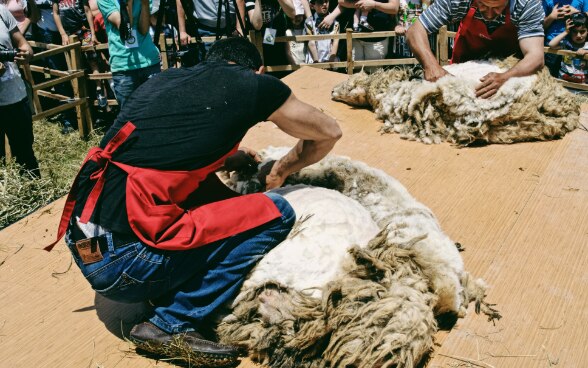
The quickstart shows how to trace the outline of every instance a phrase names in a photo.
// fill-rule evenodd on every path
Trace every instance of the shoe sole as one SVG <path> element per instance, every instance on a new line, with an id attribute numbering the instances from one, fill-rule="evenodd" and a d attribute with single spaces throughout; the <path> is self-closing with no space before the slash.
<path id="1" fill-rule="evenodd" d="M 238 362 L 238 357 L 221 354 L 216 354 L 200 352 L 192 350 L 189 346 L 179 339 L 175 338 L 168 344 L 155 344 L 148 341 L 144 341 L 131 337 L 130 340 L 139 349 L 152 353 L 183 361 L 190 365 L 210 367 L 226 367 L 235 366 Z"/>

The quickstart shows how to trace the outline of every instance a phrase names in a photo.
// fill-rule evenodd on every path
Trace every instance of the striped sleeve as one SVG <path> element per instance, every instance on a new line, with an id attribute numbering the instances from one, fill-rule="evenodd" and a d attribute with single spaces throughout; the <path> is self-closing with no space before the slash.
<path id="1" fill-rule="evenodd" d="M 530 37 L 544 37 L 544 32 L 543 23 L 545 15 L 541 0 L 520 0 L 516 2 L 512 15 L 513 23 L 518 27 L 518 40 Z"/>
<path id="2" fill-rule="evenodd" d="M 429 34 L 437 32 L 442 26 L 461 21 L 465 16 L 470 6 L 471 1 L 457 0 L 435 0 L 431 6 L 427 8 L 419 18 L 419 20 Z"/>
<path id="3" fill-rule="evenodd" d="M 249 1 L 249 0 L 245 2 L 245 8 L 247 12 L 254 9 L 255 7 L 255 1 Z"/>

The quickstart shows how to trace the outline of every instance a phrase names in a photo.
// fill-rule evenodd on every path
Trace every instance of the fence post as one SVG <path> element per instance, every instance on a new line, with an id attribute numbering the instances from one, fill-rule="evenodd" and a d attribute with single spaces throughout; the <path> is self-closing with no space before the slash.
<path id="1" fill-rule="evenodd" d="M 159 45 L 161 58 L 162 62 L 162 69 L 164 70 L 169 68 L 168 61 L 167 52 L 167 48 L 164 34 L 162 32 L 159 37 L 159 42 L 158 40 Z"/>
<path id="2" fill-rule="evenodd" d="M 87 136 L 92 128 L 92 120 L 88 105 L 86 85 L 85 86 L 86 78 L 84 73 L 84 77 L 76 78 L 71 81 L 74 95 L 73 97 L 84 101 L 81 104 L 75 107 L 77 117 L 79 134 L 83 139 Z M 76 43 L 77 44 L 75 48 L 71 49 L 69 53 L 71 65 L 70 71 L 75 71 L 82 70 L 82 64 L 81 43 L 76 36 L 70 36 L 69 38 L 70 44 Z"/>
<path id="3" fill-rule="evenodd" d="M 260 55 L 262 60 L 262 64 L 265 65 L 263 51 L 263 43 L 262 37 L 260 37 L 261 33 L 259 31 L 251 30 L 250 29 L 249 34 L 250 41 L 254 44 L 258 51 Z"/>
<path id="4" fill-rule="evenodd" d="M 347 58 L 347 73 L 349 75 L 353 75 L 354 63 L 352 51 L 352 37 L 353 31 L 351 28 L 347 28 L 346 31 L 346 36 Z"/>
<path id="5" fill-rule="evenodd" d="M 25 79 L 30 83 L 32 91 L 33 104 L 35 109 L 35 114 L 41 113 L 42 111 L 42 106 L 41 106 L 37 91 L 33 88 L 35 84 L 30 67 L 30 63 L 26 63 L 22 65 L 22 71 L 23 69 Z"/>
<path id="6" fill-rule="evenodd" d="M 443 66 L 448 64 L 448 39 L 447 26 L 443 25 L 440 29 L 437 35 L 438 57 L 439 64 Z"/>

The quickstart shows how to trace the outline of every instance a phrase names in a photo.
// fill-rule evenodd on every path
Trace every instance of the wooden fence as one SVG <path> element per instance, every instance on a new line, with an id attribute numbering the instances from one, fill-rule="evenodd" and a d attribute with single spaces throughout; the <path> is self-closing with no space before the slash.
<path id="1" fill-rule="evenodd" d="M 103 44 L 88 46 L 82 46 L 75 36 L 71 36 L 69 45 L 64 46 L 34 42 L 30 42 L 33 47 L 46 50 L 35 55 L 32 60 L 37 60 L 63 53 L 68 64 L 68 71 L 55 70 L 27 64 L 23 66 L 24 77 L 32 84 L 32 96 L 35 113 L 32 119 L 37 120 L 72 108 L 76 110 L 80 135 L 84 138 L 92 129 L 92 122 L 88 99 L 87 81 L 103 80 L 112 78 L 112 73 L 91 73 L 87 75 L 82 67 L 83 53 L 93 51 L 107 50 L 109 45 Z M 275 42 L 304 42 L 314 40 L 337 39 L 346 41 L 347 51 L 347 61 L 315 63 L 311 64 L 266 66 L 267 72 L 293 71 L 305 66 L 326 69 L 345 68 L 348 74 L 353 74 L 359 67 L 370 67 L 419 64 L 416 58 L 402 58 L 358 61 L 352 60 L 352 44 L 354 39 L 358 39 L 378 37 L 397 37 L 397 33 L 392 31 L 365 33 L 357 33 L 348 28 L 345 33 L 338 34 L 291 36 L 276 37 Z M 447 27 L 442 27 L 436 36 L 435 49 L 437 58 L 441 65 L 448 65 L 451 39 L 455 38 L 456 32 L 447 31 Z M 161 35 L 158 42 L 162 55 L 162 64 L 163 70 L 169 68 L 166 51 L 172 44 L 170 40 Z M 63 96 L 46 90 L 60 83 L 72 83 L 73 96 Z M 256 46 L 263 58 L 263 48 L 261 31 L 249 31 L 248 39 Z M 65 103 L 57 107 L 43 111 L 38 96 L 54 99 Z M 47 80 L 41 83 L 35 84 L 32 73 L 42 73 L 56 78 Z M 560 80 L 563 86 L 580 90 L 588 90 L 588 85 L 569 82 Z M 573 56 L 577 57 L 574 52 L 561 50 L 553 50 L 546 47 L 544 53 Z M 213 42 L 216 37 L 203 37 L 203 42 Z M 118 105 L 115 99 L 109 99 L 107 105 Z M 97 107 L 97 101 L 92 101 L 93 105 Z M 192 38 L 190 42 L 195 43 L 196 39 Z M 583 58 L 588 60 L 588 54 Z"/>

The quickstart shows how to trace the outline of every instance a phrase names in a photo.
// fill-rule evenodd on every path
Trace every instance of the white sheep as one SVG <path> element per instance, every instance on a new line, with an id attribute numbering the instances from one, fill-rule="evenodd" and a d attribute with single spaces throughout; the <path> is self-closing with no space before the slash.
<path id="1" fill-rule="evenodd" d="M 450 74 L 433 83 L 411 78 L 398 79 L 399 73 L 392 74 L 389 83 L 381 80 L 389 74 L 372 74 L 358 73 L 333 88 L 332 98 L 357 106 L 365 106 L 367 100 L 379 119 L 385 121 L 381 131 L 399 133 L 402 138 L 429 143 L 439 143 L 443 141 L 466 145 L 476 142 L 491 143 L 510 143 L 534 140 L 547 140 L 559 138 L 579 125 L 579 101 L 551 76 L 546 68 L 534 75 L 509 79 L 489 100 L 475 97 L 475 90 L 480 78 L 491 72 L 503 72 L 518 61 L 514 57 L 502 61 L 472 61 L 444 66 Z M 386 86 L 387 90 L 373 89 L 375 85 Z"/>
<path id="2" fill-rule="evenodd" d="M 299 219 L 288 238 L 265 256 L 250 274 L 228 313 L 217 330 L 222 342 L 246 347 L 255 360 L 277 367 L 365 367 L 386 366 L 412 367 L 433 347 L 433 336 L 437 329 L 434 315 L 449 312 L 462 317 L 470 301 L 474 300 L 483 307 L 485 284 L 480 280 L 472 280 L 465 270 L 456 245 L 442 232 L 436 219 L 429 209 L 414 199 L 400 183 L 383 172 L 356 161 L 337 156 L 328 157 L 290 177 L 286 183 L 294 185 L 277 190 L 293 205 Z M 232 187 L 255 191 L 255 179 L 245 180 L 237 175 L 228 180 Z M 276 159 L 285 153 L 286 149 L 269 149 L 262 153 L 266 159 Z M 486 308 L 486 312 L 498 317 L 493 310 Z"/>

